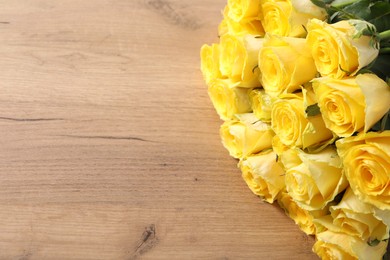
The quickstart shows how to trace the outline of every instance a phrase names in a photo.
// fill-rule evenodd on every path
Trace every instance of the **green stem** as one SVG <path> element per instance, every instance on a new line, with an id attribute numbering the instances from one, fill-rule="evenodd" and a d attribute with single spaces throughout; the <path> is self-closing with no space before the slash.
<path id="1" fill-rule="evenodd" d="M 358 1 L 359 0 L 336 0 L 331 3 L 332 8 L 333 7 L 340 8 L 342 8 L 349 5 L 354 3 Z"/>
<path id="2" fill-rule="evenodd" d="M 384 31 L 380 33 L 379 32 L 379 37 L 380 41 L 387 40 L 389 40 L 390 38 L 390 30 L 386 30 L 388 31 Z"/>
<path id="3" fill-rule="evenodd" d="M 379 54 L 390 54 L 390 47 L 384 47 L 386 48 L 382 48 L 379 50 Z"/>

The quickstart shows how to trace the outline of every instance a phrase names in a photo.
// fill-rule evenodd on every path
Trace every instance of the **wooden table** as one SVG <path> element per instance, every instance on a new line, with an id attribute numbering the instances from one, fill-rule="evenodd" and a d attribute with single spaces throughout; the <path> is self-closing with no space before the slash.
<path id="1" fill-rule="evenodd" d="M 247 188 L 233 159 L 229 157 L 219 140 L 218 130 L 221 123 L 211 105 L 199 69 L 199 49 L 202 44 L 218 41 L 217 30 L 225 0 L 87 0 L 0 0 L 0 125 L 1 131 L 0 146 L 0 259 L 186 259 L 318 259 L 311 251 L 313 239 L 307 236 L 277 207 L 264 203 Z"/>

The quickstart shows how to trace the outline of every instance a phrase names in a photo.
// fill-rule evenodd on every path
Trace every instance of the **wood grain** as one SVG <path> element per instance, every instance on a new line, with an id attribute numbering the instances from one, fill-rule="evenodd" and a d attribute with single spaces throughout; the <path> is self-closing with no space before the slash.
<path id="1" fill-rule="evenodd" d="M 290 219 L 277 207 L 262 202 L 250 192 L 241 178 L 234 159 L 230 158 L 220 143 L 218 130 L 221 123 L 211 105 L 199 69 L 199 49 L 202 44 L 218 41 L 217 30 L 225 0 L 96 0 L 90 1 L 68 0 L 0 0 L 0 131 L 0 259 L 284 259 L 317 259 L 311 251 L 313 239 L 304 235 Z"/>

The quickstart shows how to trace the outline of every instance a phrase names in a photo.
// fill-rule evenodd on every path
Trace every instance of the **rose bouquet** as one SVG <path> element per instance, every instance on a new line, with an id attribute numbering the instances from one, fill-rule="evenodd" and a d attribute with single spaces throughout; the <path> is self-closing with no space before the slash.
<path id="1" fill-rule="evenodd" d="M 277 202 L 306 234 L 315 236 L 314 252 L 323 259 L 384 259 L 389 238 L 390 220 L 390 58 L 390 1 L 343 0 L 228 0 L 223 12 L 223 19 L 218 28 L 219 42 L 201 47 L 201 68 L 211 101 L 223 122 L 220 131 L 222 142 L 232 157 L 238 159 L 243 178 L 252 192 L 271 204 Z"/>

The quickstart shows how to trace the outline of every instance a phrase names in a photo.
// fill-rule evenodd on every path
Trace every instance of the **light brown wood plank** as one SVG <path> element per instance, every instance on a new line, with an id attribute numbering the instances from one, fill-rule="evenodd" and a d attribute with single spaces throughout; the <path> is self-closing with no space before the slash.
<path id="1" fill-rule="evenodd" d="M 199 49 L 202 44 L 218 41 L 217 28 L 225 1 L 149 0 L 97 0 L 89 1 L 67 0 L 0 0 L 0 132 L 0 259 L 144 259 L 317 259 L 311 251 L 313 239 L 303 234 L 279 208 L 262 202 L 250 192 L 241 178 L 234 159 L 230 158 L 220 143 L 218 130 L 221 123 L 211 105 L 199 69 Z"/>

